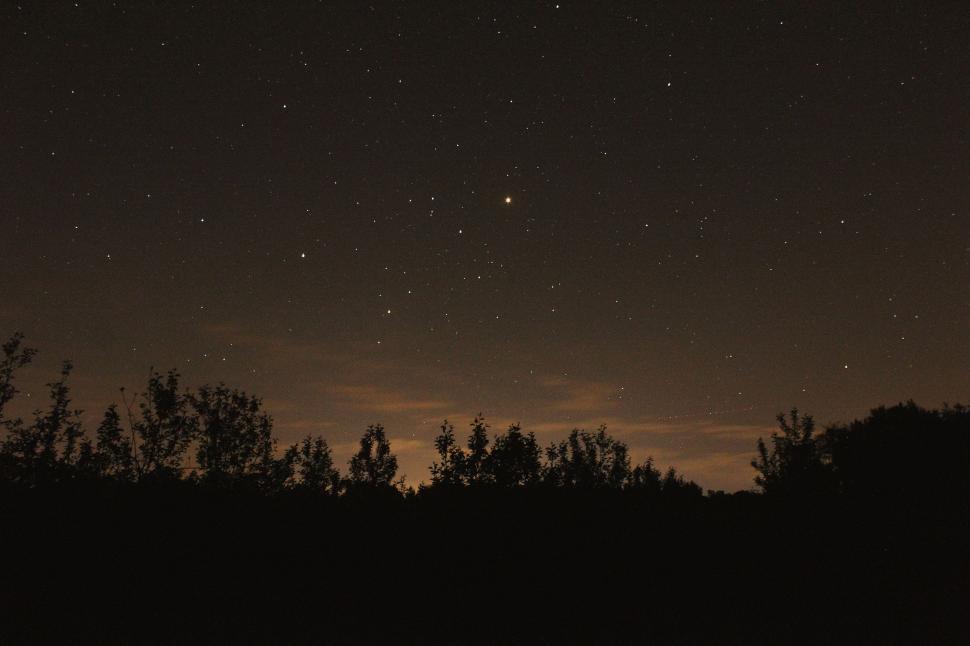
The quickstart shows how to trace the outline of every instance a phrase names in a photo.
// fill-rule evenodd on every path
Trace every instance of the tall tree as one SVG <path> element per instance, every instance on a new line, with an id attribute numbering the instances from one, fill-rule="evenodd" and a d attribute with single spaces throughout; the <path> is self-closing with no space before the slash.
<path id="1" fill-rule="evenodd" d="M 8 420 L 4 415 L 5 407 L 19 392 L 13 384 L 16 371 L 30 363 L 36 353 L 35 349 L 24 346 L 22 333 L 16 333 L 0 347 L 2 354 L 0 358 L 0 424 L 6 428 L 16 425 L 16 420 Z"/>
<path id="2" fill-rule="evenodd" d="M 191 398 L 179 390 L 179 374 L 173 370 L 163 376 L 152 370 L 146 390 L 139 398 L 140 418 L 131 422 L 138 439 L 136 467 L 140 477 L 147 476 L 153 478 L 176 478 L 180 475 L 187 449 L 197 434 L 198 420 L 191 410 Z"/>
<path id="3" fill-rule="evenodd" d="M 131 480 L 134 476 L 134 468 L 131 441 L 122 426 L 121 419 L 116 405 L 111 405 L 107 410 L 96 432 L 96 442 L 92 458 L 94 471 L 98 476 L 121 480 Z"/>
<path id="4" fill-rule="evenodd" d="M 629 484 L 629 488 L 637 491 L 655 494 L 660 493 L 663 487 L 660 471 L 654 465 L 652 457 L 648 457 L 644 462 L 634 468 L 631 473 Z"/>
<path id="5" fill-rule="evenodd" d="M 511 425 L 505 433 L 497 436 L 484 464 L 490 482 L 503 487 L 525 486 L 539 482 L 541 475 L 540 449 L 533 433 L 524 434 L 519 425 Z"/>
<path id="6" fill-rule="evenodd" d="M 293 445 L 286 454 L 291 456 L 295 471 L 299 479 L 295 487 L 309 491 L 318 493 L 337 494 L 340 489 L 340 475 L 333 463 L 331 450 L 323 437 L 306 436 L 299 445 Z"/>
<path id="7" fill-rule="evenodd" d="M 431 467 L 432 483 L 439 485 L 457 485 L 462 483 L 462 478 L 465 467 L 465 454 L 457 444 L 454 432 L 454 427 L 445 419 L 440 428 L 440 433 L 435 439 L 435 447 L 439 457 L 439 461 L 435 461 Z"/>
<path id="8" fill-rule="evenodd" d="M 544 479 L 547 483 L 558 486 L 589 488 L 621 488 L 627 483 L 631 475 L 628 448 L 624 443 L 614 439 L 607 434 L 605 424 L 592 434 L 582 430 L 574 429 L 565 441 L 551 444 L 546 450 L 547 463 L 544 472 Z"/>
<path id="9" fill-rule="evenodd" d="M 757 457 L 750 463 L 759 472 L 754 481 L 767 494 L 798 495 L 819 492 L 824 485 L 826 468 L 823 463 L 819 446 L 814 437 L 815 428 L 814 419 L 810 415 L 801 416 L 796 408 L 792 408 L 789 421 L 781 412 L 777 417 L 780 432 L 773 432 L 770 437 L 770 447 L 760 437 L 757 443 Z"/>
<path id="10" fill-rule="evenodd" d="M 255 480 L 269 476 L 273 470 L 275 442 L 272 436 L 272 420 L 261 408 L 261 400 L 236 389 L 230 390 L 223 383 L 215 387 L 203 386 L 188 398 L 196 416 L 195 427 L 198 439 L 197 462 L 207 480 L 215 482 L 237 481 L 241 479 Z"/>
<path id="11" fill-rule="evenodd" d="M 72 369 L 71 362 L 64 362 L 59 380 L 48 384 L 50 404 L 46 411 L 35 411 L 33 423 L 26 425 L 20 419 L 7 423 L 8 435 L 0 449 L 4 456 L 5 469 L 15 481 L 30 486 L 48 483 L 70 477 L 81 456 L 81 441 L 83 437 L 79 411 L 70 409 L 70 392 L 67 382 Z"/>
<path id="12" fill-rule="evenodd" d="M 359 449 L 355 455 L 350 459 L 349 477 L 351 484 L 378 487 L 392 486 L 397 470 L 397 459 L 391 452 L 389 442 L 386 437 L 384 427 L 378 424 L 369 426 L 361 438 Z"/>
<path id="13" fill-rule="evenodd" d="M 483 484 L 489 480 L 489 476 L 486 466 L 489 453 L 488 448 L 489 443 L 488 434 L 489 425 L 487 424 L 483 415 L 479 413 L 471 424 L 472 429 L 467 442 L 468 452 L 463 458 L 461 473 L 465 483 L 469 485 Z"/>

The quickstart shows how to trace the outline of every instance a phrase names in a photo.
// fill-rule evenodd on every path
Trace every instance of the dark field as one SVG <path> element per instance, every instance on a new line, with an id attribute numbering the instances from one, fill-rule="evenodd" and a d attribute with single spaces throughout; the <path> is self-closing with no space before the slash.
<path id="1" fill-rule="evenodd" d="M 373 494 L 327 500 L 291 495 L 270 498 L 184 486 L 127 488 L 96 486 L 89 488 L 6 493 L 3 498 L 4 609 L 3 642 L 207 643 L 739 643 L 959 643 L 968 636 L 966 609 L 970 600 L 970 533 L 966 505 L 927 506 L 915 501 L 812 501 L 786 505 L 750 494 L 687 499 L 651 499 L 615 492 L 433 491 L 411 498 Z"/>

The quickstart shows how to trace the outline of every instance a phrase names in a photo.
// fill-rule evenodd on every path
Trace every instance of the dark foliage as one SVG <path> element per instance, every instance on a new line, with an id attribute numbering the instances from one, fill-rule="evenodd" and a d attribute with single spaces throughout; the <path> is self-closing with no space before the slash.
<path id="1" fill-rule="evenodd" d="M 274 489 L 280 487 L 282 482 L 272 483 L 273 476 L 279 471 L 275 467 L 275 441 L 272 437 L 272 422 L 270 417 L 260 410 L 261 401 L 238 390 L 230 390 L 221 384 L 215 388 L 204 386 L 188 397 L 197 419 L 193 425 L 197 430 L 197 463 L 202 472 L 204 478 L 215 482 L 247 480 Z"/>
<path id="2" fill-rule="evenodd" d="M 970 409 L 962 405 L 946 406 L 939 410 L 923 409 L 911 401 L 897 406 L 874 408 L 865 419 L 828 427 L 818 441 L 819 460 L 829 469 L 833 489 L 845 495 L 868 497 L 886 497 L 902 501 L 932 500 L 941 496 L 970 499 Z"/>
<path id="3" fill-rule="evenodd" d="M 540 449 L 533 433 L 523 433 L 519 425 L 512 425 L 502 434 L 496 436 L 485 463 L 486 482 L 502 487 L 527 486 L 537 484 L 541 477 Z"/>
<path id="4" fill-rule="evenodd" d="M 90 458 L 89 467 L 92 474 L 96 476 L 124 481 L 131 481 L 135 475 L 132 443 L 122 426 L 121 418 L 115 405 L 111 405 L 107 410 L 103 419 L 96 432 L 96 444 Z"/>
<path id="5" fill-rule="evenodd" d="M 294 469 L 298 478 L 293 485 L 310 493 L 334 494 L 339 493 L 341 485 L 340 475 L 333 462 L 330 448 L 324 438 L 307 436 L 300 444 L 290 447 L 284 457 L 284 461 L 290 469 Z"/>
<path id="6" fill-rule="evenodd" d="M 8 434 L 0 446 L 4 475 L 12 482 L 26 486 L 35 486 L 42 483 L 50 483 L 72 478 L 77 475 L 79 463 L 89 452 L 84 443 L 80 420 L 80 411 L 71 410 L 67 383 L 72 367 L 70 362 L 64 362 L 59 380 L 48 384 L 50 404 L 46 411 L 35 411 L 33 423 L 25 424 L 21 419 L 5 420 Z M 14 392 L 9 386 L 13 377 L 8 374 L 6 394 Z M 3 348 L 13 346 L 15 353 L 17 336 Z M 25 356 L 21 353 L 19 361 L 22 365 Z"/>
<path id="7" fill-rule="evenodd" d="M 609 436 L 604 425 L 594 434 L 578 430 L 573 430 L 567 440 L 552 445 L 546 449 L 547 465 L 545 472 L 545 481 L 551 485 L 591 488 L 611 487 L 618 488 L 628 485 L 632 477 L 627 447 Z"/>
<path id="8" fill-rule="evenodd" d="M 391 453 L 390 445 L 382 425 L 378 424 L 368 427 L 361 438 L 359 451 L 351 458 L 349 465 L 349 484 L 358 487 L 373 487 L 384 488 L 392 485 L 398 468 L 396 457 Z"/>
<path id="9" fill-rule="evenodd" d="M 179 374 L 171 370 L 165 377 L 154 371 L 150 375 L 145 393 L 136 396 L 140 417 L 134 418 L 127 403 L 129 419 L 135 438 L 133 459 L 138 476 L 156 479 L 171 479 L 179 477 L 191 442 L 199 433 L 199 419 L 192 415 L 190 394 L 179 391 Z"/>
<path id="10" fill-rule="evenodd" d="M 661 473 L 650 458 L 632 467 L 627 447 L 601 427 L 595 433 L 578 429 L 541 451 L 535 436 L 515 425 L 491 438 L 483 416 L 476 416 L 463 449 L 448 421 L 442 424 L 429 486 L 405 491 L 384 426 L 368 426 L 343 480 L 324 438 L 311 436 L 279 452 L 259 399 L 221 385 L 182 391 L 177 373 L 151 373 L 146 391 L 108 408 L 92 439 L 85 435 L 69 397 L 70 363 L 50 386 L 50 404 L 27 421 L 2 416 L 15 394 L 14 377 L 34 355 L 17 335 L 4 345 L 0 371 L 0 420 L 5 432 L 0 448 L 0 552 L 8 585 L 0 586 L 0 643 L 621 643 L 965 643 L 970 596 L 970 411 L 959 405 L 931 411 L 910 403 L 874 409 L 867 418 L 816 432 L 811 416 L 778 415 L 779 431 L 756 446 L 756 483 L 763 492 L 707 493 L 671 468 Z"/>
<path id="11" fill-rule="evenodd" d="M 822 461 L 820 445 L 815 435 L 815 425 L 813 417 L 800 415 L 798 410 L 793 408 L 788 420 L 783 413 L 777 416 L 780 433 L 776 432 L 770 436 L 770 448 L 760 437 L 757 443 L 757 458 L 750 463 L 758 472 L 754 482 L 767 494 L 788 496 L 827 493 L 831 482 L 830 471 Z"/>
<path id="12" fill-rule="evenodd" d="M 453 425 L 445 419 L 440 428 L 440 433 L 436 438 L 434 444 L 440 461 L 434 461 L 431 467 L 431 479 L 434 484 L 441 486 L 455 486 L 463 483 L 466 466 L 466 457 L 464 453 L 457 445 Z"/>

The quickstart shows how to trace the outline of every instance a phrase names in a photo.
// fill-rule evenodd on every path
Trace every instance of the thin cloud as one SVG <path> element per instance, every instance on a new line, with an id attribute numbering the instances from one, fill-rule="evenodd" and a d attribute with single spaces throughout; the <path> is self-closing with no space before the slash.
<path id="1" fill-rule="evenodd" d="M 542 377 L 539 381 L 540 386 L 547 390 L 552 400 L 542 406 L 542 410 L 549 413 L 559 412 L 563 413 L 584 412 L 589 413 L 610 408 L 618 402 L 617 396 L 618 387 L 610 383 L 558 376 Z"/>
<path id="2" fill-rule="evenodd" d="M 444 400 L 430 399 L 423 399 L 411 397 L 400 391 L 372 385 L 348 384 L 339 384 L 325 386 L 325 392 L 334 399 L 336 404 L 350 407 L 359 410 L 377 411 L 384 413 L 409 413 L 418 411 L 441 410 L 451 408 L 453 404 Z"/>

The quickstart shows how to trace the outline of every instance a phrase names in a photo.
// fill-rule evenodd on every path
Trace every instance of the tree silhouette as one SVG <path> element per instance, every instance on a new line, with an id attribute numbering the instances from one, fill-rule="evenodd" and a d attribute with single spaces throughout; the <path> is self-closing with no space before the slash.
<path id="1" fill-rule="evenodd" d="M 139 476 L 155 479 L 170 479 L 179 477 L 187 449 L 198 432 L 198 418 L 192 414 L 190 396 L 179 391 L 179 374 L 172 369 L 164 378 L 154 370 L 150 375 L 146 392 L 141 395 L 139 403 L 140 419 L 131 421 L 137 440 L 135 465 Z"/>
<path id="2" fill-rule="evenodd" d="M 506 433 L 496 436 L 491 450 L 485 462 L 485 466 L 490 482 L 502 487 L 509 487 L 531 485 L 540 481 L 541 475 L 540 449 L 533 433 L 524 434 L 519 425 L 511 425 Z"/>
<path id="3" fill-rule="evenodd" d="M 382 425 L 368 426 L 351 461 L 348 479 L 342 482 L 324 437 L 307 437 L 277 457 L 271 419 L 258 398 L 222 385 L 181 392 L 178 372 L 151 372 L 145 392 L 126 402 L 128 431 L 117 406 L 110 405 L 91 439 L 84 434 L 79 411 L 72 409 L 68 382 L 73 366 L 65 361 L 58 379 L 48 384 L 50 404 L 27 422 L 4 414 L 17 392 L 14 383 L 17 371 L 30 363 L 35 354 L 17 333 L 0 347 L 0 426 L 6 433 L 0 441 L 0 481 L 31 487 L 92 477 L 130 483 L 145 479 L 182 480 L 189 469 L 199 470 L 188 477 L 194 483 L 248 483 L 266 493 L 280 493 L 289 488 L 328 494 L 343 493 L 344 486 L 388 487 L 396 484 L 397 463 Z M 755 482 L 765 494 L 803 496 L 834 493 L 899 500 L 947 500 L 970 494 L 967 466 L 970 462 L 970 410 L 959 405 L 938 410 L 924 409 L 912 402 L 873 409 L 867 417 L 847 425 L 833 425 L 817 436 L 813 418 L 796 410 L 777 416 L 778 430 L 757 443 Z M 452 425 L 445 419 L 435 440 L 437 458 L 430 467 L 433 485 L 519 487 L 540 483 L 559 488 L 628 490 L 653 494 L 701 495 L 701 489 L 671 468 L 663 475 L 649 458 L 631 470 L 628 446 L 608 435 L 605 425 L 593 433 L 575 428 L 568 437 L 540 451 L 534 435 L 515 425 L 490 440 L 488 425 L 481 413 L 474 418 L 464 450 L 459 444 Z M 195 463 L 186 455 L 192 447 Z"/>
<path id="4" fill-rule="evenodd" d="M 121 419 L 116 405 L 111 405 L 107 410 L 96 432 L 96 444 L 91 458 L 93 471 L 97 476 L 125 481 L 131 480 L 135 477 L 131 442 L 121 424 Z"/>
<path id="5" fill-rule="evenodd" d="M 652 457 L 648 457 L 644 462 L 634 468 L 631 473 L 629 484 L 629 488 L 638 491 L 653 494 L 659 494 L 663 488 L 663 483 L 660 471 L 654 466 Z"/>
<path id="6" fill-rule="evenodd" d="M 472 430 L 467 442 L 468 452 L 463 458 L 461 468 L 462 480 L 469 485 L 483 484 L 491 480 L 488 472 L 486 463 L 489 455 L 488 448 L 489 443 L 488 434 L 489 426 L 480 412 L 471 424 Z"/>
<path id="7" fill-rule="evenodd" d="M 48 383 L 50 404 L 47 411 L 35 411 L 33 423 L 26 425 L 20 420 L 9 420 L 7 425 L 8 435 L 0 449 L 5 456 L 4 461 L 12 480 L 28 486 L 33 486 L 50 483 L 70 476 L 81 458 L 81 442 L 83 435 L 80 419 L 80 411 L 72 411 L 67 383 L 72 367 L 71 362 L 63 362 L 59 381 Z M 5 382 L 4 396 L 11 396 L 15 391 L 9 385 L 12 372 Z M 17 360 L 15 343 L 13 365 L 24 365 L 23 359 Z"/>
<path id="8" fill-rule="evenodd" d="M 966 476 L 966 465 L 970 464 L 970 411 L 964 406 L 944 406 L 942 410 L 927 410 L 910 401 L 887 408 L 883 406 L 871 410 L 867 417 L 847 425 L 835 425 L 828 427 L 819 439 L 820 454 L 830 469 L 840 492 L 855 496 L 907 498 L 915 497 L 936 498 L 966 492 L 970 485 Z"/>
<path id="9" fill-rule="evenodd" d="M 463 451 L 457 445 L 453 426 L 445 419 L 440 428 L 440 433 L 435 439 L 434 444 L 440 460 L 433 463 L 431 467 L 432 484 L 452 486 L 462 484 L 466 465 L 466 457 Z"/>
<path id="10" fill-rule="evenodd" d="M 0 347 L 4 356 L 0 359 L 0 425 L 7 429 L 17 425 L 19 420 L 9 420 L 4 415 L 5 406 L 15 397 L 18 391 L 13 384 L 16 371 L 28 365 L 36 354 L 36 349 L 25 347 L 23 343 L 23 335 L 19 332 L 13 334 L 11 338 Z"/>
<path id="11" fill-rule="evenodd" d="M 291 446 L 283 460 L 290 460 L 299 479 L 295 486 L 304 490 L 317 493 L 336 494 L 340 489 L 340 474 L 334 466 L 330 448 L 324 438 L 307 436 L 300 444 Z"/>
<path id="12" fill-rule="evenodd" d="M 254 480 L 267 478 L 273 473 L 275 441 L 272 436 L 272 422 L 270 417 L 261 410 L 261 401 L 238 390 L 231 390 L 221 384 L 215 387 L 203 386 L 188 397 L 197 419 L 188 426 L 198 433 L 197 464 L 203 470 L 204 478 L 212 482 L 223 482 L 245 479 Z"/>
<path id="13" fill-rule="evenodd" d="M 674 496 L 701 497 L 703 494 L 703 490 L 700 486 L 677 473 L 675 468 L 670 466 L 665 474 L 662 483 L 662 493 L 667 496 Z"/>
<path id="14" fill-rule="evenodd" d="M 759 473 L 755 478 L 755 482 L 766 494 L 799 495 L 822 492 L 825 483 L 826 468 L 823 463 L 819 447 L 814 436 L 815 426 L 813 418 L 809 415 L 801 416 L 795 407 L 790 412 L 790 423 L 781 412 L 777 417 L 780 433 L 774 432 L 770 435 L 771 448 L 760 437 L 757 444 L 758 457 L 750 463 Z"/>
<path id="15" fill-rule="evenodd" d="M 552 444 L 546 449 L 547 465 L 544 472 L 544 480 L 549 484 L 557 486 L 588 488 L 597 488 L 606 487 L 619 488 L 625 485 L 630 477 L 630 463 L 627 446 L 622 442 L 615 440 L 607 434 L 605 424 L 594 434 L 574 428 L 567 440 Z"/>
<path id="16" fill-rule="evenodd" d="M 351 484 L 359 486 L 380 487 L 392 486 L 397 470 L 397 459 L 391 452 L 389 442 L 386 437 L 384 427 L 380 424 L 369 426 L 361 438 L 359 450 L 350 460 L 349 479 Z"/>

